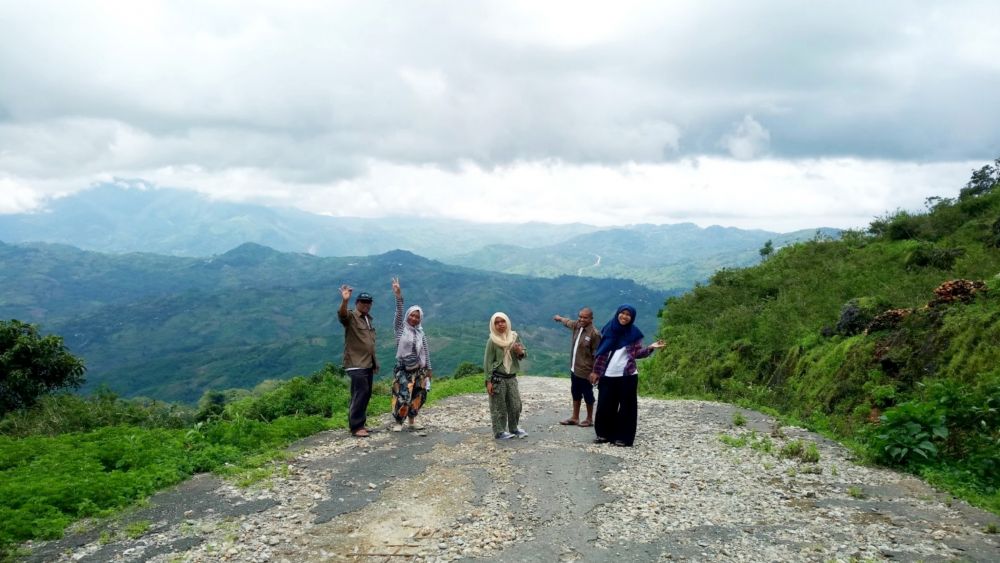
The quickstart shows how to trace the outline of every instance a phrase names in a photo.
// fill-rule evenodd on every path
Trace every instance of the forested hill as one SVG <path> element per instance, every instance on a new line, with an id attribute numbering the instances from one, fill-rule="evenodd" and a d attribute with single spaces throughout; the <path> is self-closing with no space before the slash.
<path id="1" fill-rule="evenodd" d="M 659 333 L 668 345 L 646 368 L 643 385 L 647 391 L 707 394 L 725 400 L 775 408 L 806 423 L 865 445 L 873 459 L 908 467 L 954 489 L 968 489 L 997 511 L 1000 505 L 1000 289 L 1000 160 L 976 172 L 957 199 L 930 199 L 927 213 L 894 212 L 874 221 L 867 232 L 846 232 L 840 240 L 815 240 L 784 248 L 755 268 L 718 271 L 708 284 L 668 301 Z"/>
<path id="2" fill-rule="evenodd" d="M 104 383 L 123 395 L 143 395 L 165 400 L 195 401 L 207 389 L 250 388 L 262 380 L 314 373 L 328 362 L 341 362 L 343 330 L 336 317 L 342 282 L 375 294 L 374 314 L 379 332 L 379 355 L 384 364 L 391 360 L 393 339 L 391 277 L 400 276 L 407 303 L 423 306 L 435 370 L 448 375 L 462 362 L 481 363 L 489 316 L 500 309 L 508 314 L 528 345 L 530 356 L 524 367 L 533 374 L 551 374 L 565 369 L 568 341 L 565 329 L 550 320 L 553 314 L 573 315 L 585 304 L 595 309 L 599 323 L 611 315 L 618 304 L 629 301 L 639 309 L 638 323 L 648 334 L 655 332 L 656 316 L 667 294 L 624 280 L 601 280 L 564 276 L 550 280 L 487 272 L 441 264 L 403 251 L 353 258 L 322 258 L 305 254 L 285 253 L 255 244 L 244 244 L 224 254 L 206 259 L 171 257 L 148 254 L 108 255 L 55 244 L 0 245 L 0 317 L 39 324 L 43 332 L 62 335 L 72 353 L 86 360 L 88 388 Z"/>

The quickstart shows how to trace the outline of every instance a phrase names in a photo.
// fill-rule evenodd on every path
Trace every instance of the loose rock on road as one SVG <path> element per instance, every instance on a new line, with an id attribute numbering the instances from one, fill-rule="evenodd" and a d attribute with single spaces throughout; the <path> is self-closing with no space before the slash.
<path id="1" fill-rule="evenodd" d="M 153 497 L 148 506 L 56 541 L 36 544 L 28 561 L 288 561 L 442 561 L 488 559 L 499 561 L 823 561 L 879 560 L 918 561 L 1000 561 L 1000 538 L 984 530 L 999 518 L 935 491 L 914 477 L 856 464 L 845 448 L 804 430 L 786 427 L 777 432 L 767 416 L 720 403 L 640 399 L 639 430 L 634 449 L 592 444 L 593 429 L 558 425 L 571 406 L 567 379 L 520 377 L 527 439 L 497 442 L 491 436 L 485 395 L 451 397 L 422 411 L 427 433 L 381 431 L 362 441 L 342 431 L 321 433 L 295 445 L 291 459 L 279 465 L 271 478 L 246 490 L 206 474 Z M 794 440 L 816 444 L 821 458 L 816 464 L 781 456 L 780 449 Z M 124 530 L 138 522 L 145 533 L 133 539 Z M 746 427 L 732 424 L 735 410 L 746 416 Z"/>

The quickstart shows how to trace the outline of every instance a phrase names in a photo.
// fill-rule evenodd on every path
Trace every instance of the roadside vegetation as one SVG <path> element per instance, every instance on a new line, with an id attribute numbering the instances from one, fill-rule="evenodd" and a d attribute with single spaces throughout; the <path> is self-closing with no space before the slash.
<path id="1" fill-rule="evenodd" d="M 248 484 L 266 474 L 267 463 L 282 456 L 284 448 L 296 440 L 324 430 L 345 428 L 350 386 L 341 369 L 330 365 L 310 376 L 281 381 L 265 381 L 254 389 L 206 393 L 196 407 L 139 399 L 122 399 L 105 389 L 86 397 L 66 393 L 40 396 L 32 407 L 10 412 L 0 420 L 0 560 L 11 558 L 18 543 L 31 539 L 57 539 L 71 522 L 87 517 L 107 516 L 200 471 L 232 476 L 237 483 Z M 481 377 L 436 378 L 428 398 L 430 403 L 455 394 L 482 391 Z M 388 387 L 377 383 L 368 413 L 373 416 L 389 411 Z"/>
<path id="2" fill-rule="evenodd" d="M 764 252 L 759 265 L 744 269 L 724 269 L 686 295 L 667 299 L 658 336 L 668 345 L 643 367 L 642 388 L 645 393 L 707 397 L 769 412 L 851 444 L 870 461 L 910 471 L 972 503 L 1000 514 L 1000 261 L 1000 160 L 975 171 L 956 199 L 929 198 L 924 213 L 900 211 L 875 219 L 867 230 L 846 232 L 837 240 L 818 235 L 814 240 Z"/>

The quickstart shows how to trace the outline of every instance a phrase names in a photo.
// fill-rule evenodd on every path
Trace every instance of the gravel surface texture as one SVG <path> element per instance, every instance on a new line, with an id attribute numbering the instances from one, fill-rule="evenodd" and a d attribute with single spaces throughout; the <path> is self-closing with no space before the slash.
<path id="1" fill-rule="evenodd" d="M 247 489 L 205 474 L 153 497 L 148 504 L 109 521 L 84 523 L 60 541 L 33 544 L 27 561 L 285 562 L 314 561 L 451 561 L 455 560 L 540 561 L 1000 561 L 1000 536 L 985 531 L 1000 518 L 943 495 L 914 477 L 857 464 L 843 447 L 799 428 L 778 428 L 768 416 L 729 405 L 699 401 L 640 399 L 639 430 L 634 448 L 592 444 L 593 429 L 557 424 L 570 413 L 569 380 L 527 377 L 520 378 L 526 439 L 492 440 L 485 395 L 452 397 L 422 411 L 426 432 L 389 432 L 388 416 L 381 420 L 381 430 L 368 439 L 351 438 L 345 431 L 322 433 L 294 445 L 291 459 L 276 466 L 273 476 Z M 789 456 L 798 443 L 806 455 Z"/>

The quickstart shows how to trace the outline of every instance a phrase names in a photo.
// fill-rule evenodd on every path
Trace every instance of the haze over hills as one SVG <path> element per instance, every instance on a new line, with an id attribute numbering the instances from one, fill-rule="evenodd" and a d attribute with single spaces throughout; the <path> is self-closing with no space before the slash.
<path id="1" fill-rule="evenodd" d="M 398 248 L 453 264 L 494 271 L 548 277 L 563 275 L 632 279 L 663 290 L 686 289 L 706 279 L 718 268 L 746 266 L 760 261 L 758 250 L 770 239 L 776 247 L 816 236 L 817 228 L 787 233 L 719 227 L 701 228 L 691 223 L 604 228 L 580 224 L 490 224 L 410 217 L 370 219 L 321 216 L 292 209 L 215 201 L 191 191 L 106 184 L 52 202 L 44 213 L 0 215 L 0 240 L 12 243 L 35 241 L 69 244 L 88 250 L 113 253 L 150 252 L 166 255 L 202 257 L 220 254 L 248 241 L 283 251 L 308 253 L 323 256 L 353 256 L 379 254 Z M 824 236 L 837 236 L 835 229 L 819 229 Z"/>
<path id="2" fill-rule="evenodd" d="M 816 237 L 837 237 L 840 231 L 834 229 L 811 229 L 782 234 L 761 230 L 746 230 L 714 226 L 703 229 L 691 223 L 669 225 L 638 225 L 626 228 L 607 229 L 579 235 L 565 241 L 546 246 L 530 248 L 507 245 L 492 245 L 473 252 L 453 257 L 448 261 L 471 267 L 536 276 L 551 277 L 569 272 L 584 276 L 606 278 L 628 278 L 648 286 L 668 290 L 685 290 L 706 279 L 719 268 L 748 266 L 760 262 L 759 250 L 769 239 L 775 248 Z"/>
<path id="3" fill-rule="evenodd" d="M 482 246 L 502 240 L 523 246 L 552 244 L 598 228 L 580 224 L 561 225 L 536 223 L 518 225 L 488 224 L 414 217 L 380 218 L 335 217 L 313 214 L 290 208 L 271 207 L 214 200 L 192 191 L 105 184 L 51 202 L 45 212 L 26 214 L 0 214 L 0 241 L 14 243 L 35 241 L 65 244 L 100 252 L 150 252 L 167 255 L 201 257 L 221 254 L 247 242 L 257 243 L 280 251 L 310 253 L 320 256 L 356 256 L 378 254 L 401 248 L 432 258 L 476 250 Z"/>
<path id="4" fill-rule="evenodd" d="M 249 243 L 212 258 L 171 257 L 145 253 L 102 254 L 60 245 L 42 244 L 0 245 L 0 316 L 39 324 L 44 332 L 62 335 L 71 351 L 86 360 L 88 387 L 106 384 L 119 393 L 193 402 L 206 390 L 253 386 L 263 380 L 313 373 L 328 362 L 341 362 L 343 329 L 335 317 L 340 301 L 338 288 L 342 282 L 375 294 L 374 314 L 379 332 L 379 358 L 387 366 L 393 353 L 391 276 L 401 277 L 407 303 L 422 305 L 436 372 L 449 375 L 460 362 L 481 363 L 489 316 L 498 309 L 508 313 L 530 348 L 525 370 L 535 374 L 550 374 L 565 369 L 569 333 L 551 320 L 553 314 L 573 315 L 583 305 L 593 306 L 599 323 L 607 319 L 619 303 L 630 302 L 639 310 L 638 324 L 651 338 L 656 331 L 657 313 L 668 293 L 652 290 L 628 280 L 598 280 L 571 276 L 543 279 L 451 266 L 400 250 L 368 257 L 322 257 L 280 251 Z"/>

